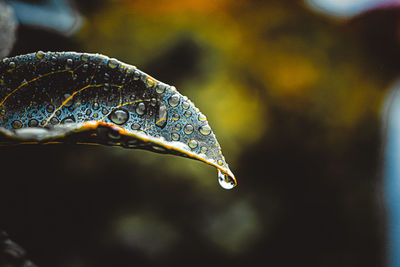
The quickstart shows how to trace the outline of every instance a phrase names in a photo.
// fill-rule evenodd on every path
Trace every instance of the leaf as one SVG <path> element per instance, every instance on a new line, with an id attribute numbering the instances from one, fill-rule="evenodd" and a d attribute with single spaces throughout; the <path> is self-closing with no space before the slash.
<path id="1" fill-rule="evenodd" d="M 71 52 L 38 52 L 5 59 L 0 63 L 0 145 L 32 143 L 64 143 L 99 144 L 144 149 L 159 153 L 167 153 L 199 160 L 214 166 L 218 169 L 220 185 L 226 188 L 233 188 L 236 184 L 236 180 L 222 154 L 220 146 L 206 118 L 187 97 L 180 94 L 174 87 L 158 81 L 134 67 L 103 55 Z"/>

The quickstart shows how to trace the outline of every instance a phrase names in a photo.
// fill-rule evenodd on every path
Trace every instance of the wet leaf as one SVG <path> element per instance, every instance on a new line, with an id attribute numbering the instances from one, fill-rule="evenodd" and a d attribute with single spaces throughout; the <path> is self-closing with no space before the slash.
<path id="1" fill-rule="evenodd" d="M 223 188 L 233 188 L 237 181 L 226 163 L 219 144 L 206 118 L 187 97 L 180 94 L 174 87 L 161 82 L 132 66 L 99 54 L 93 54 L 69 52 L 39 52 L 5 59 L 0 63 L 0 145 L 32 143 L 65 143 L 98 144 L 144 149 L 159 153 L 167 153 L 199 160 L 214 166 L 218 169 L 218 179 Z"/>

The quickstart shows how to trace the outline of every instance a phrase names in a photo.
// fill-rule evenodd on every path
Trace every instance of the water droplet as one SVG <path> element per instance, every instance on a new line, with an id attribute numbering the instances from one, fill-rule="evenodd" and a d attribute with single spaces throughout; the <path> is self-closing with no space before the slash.
<path id="1" fill-rule="evenodd" d="M 64 100 L 65 102 L 68 98 L 69 100 L 63 105 L 66 107 L 71 107 L 73 105 L 73 101 L 70 94 L 64 94 Z"/>
<path id="2" fill-rule="evenodd" d="M 57 118 L 53 117 L 50 119 L 50 123 L 53 125 L 55 125 L 59 123 L 59 120 Z"/>
<path id="3" fill-rule="evenodd" d="M 184 112 L 184 116 L 186 117 L 190 117 L 192 114 L 193 113 L 189 110 L 188 110 Z"/>
<path id="4" fill-rule="evenodd" d="M 9 64 L 9 67 L 13 69 L 13 68 L 17 67 L 16 66 L 15 62 L 11 61 Z"/>
<path id="5" fill-rule="evenodd" d="M 66 65 L 68 68 L 72 67 L 73 63 L 73 60 L 70 58 L 69 57 L 66 61 Z"/>
<path id="6" fill-rule="evenodd" d="M 139 130 L 140 128 L 140 124 L 136 123 L 134 123 L 131 125 L 131 129 L 134 130 Z"/>
<path id="7" fill-rule="evenodd" d="M 53 56 L 50 58 L 50 60 L 51 64 L 55 65 L 57 62 L 57 57 Z"/>
<path id="8" fill-rule="evenodd" d="M 41 60 L 44 56 L 45 55 L 43 51 L 37 51 L 36 54 L 35 54 L 38 59 Z"/>
<path id="9" fill-rule="evenodd" d="M 173 118 L 174 121 L 176 121 L 180 119 L 180 118 L 179 114 L 175 114 L 177 113 L 173 114 L 172 118 Z"/>
<path id="10" fill-rule="evenodd" d="M 201 113 L 200 113 L 198 117 L 199 121 L 206 121 L 207 119 L 205 115 Z"/>
<path id="11" fill-rule="evenodd" d="M 61 121 L 61 125 L 62 124 L 74 123 L 75 122 L 75 118 L 74 116 L 70 116 L 65 118 Z"/>
<path id="12" fill-rule="evenodd" d="M 223 161 L 221 160 L 219 160 L 217 161 L 218 165 L 222 166 L 223 165 Z"/>
<path id="13" fill-rule="evenodd" d="M 93 105 L 93 109 L 96 110 L 100 109 L 99 108 L 99 105 L 96 101 Z"/>
<path id="14" fill-rule="evenodd" d="M 84 69 L 81 71 L 86 72 L 88 70 L 89 66 L 88 64 L 83 64 L 82 68 Z"/>
<path id="15" fill-rule="evenodd" d="M 159 94 L 163 93 L 165 90 L 165 86 L 161 84 L 158 84 L 156 87 L 156 92 Z"/>
<path id="16" fill-rule="evenodd" d="M 48 104 L 50 105 L 47 105 L 46 110 L 48 113 L 52 113 L 54 110 L 54 106 L 52 104 Z"/>
<path id="17" fill-rule="evenodd" d="M 209 125 L 208 124 L 201 126 L 199 129 L 200 133 L 204 135 L 209 135 L 211 133 L 211 129 Z"/>
<path id="18" fill-rule="evenodd" d="M 158 127 L 163 128 L 166 126 L 167 122 L 168 114 L 166 106 L 163 103 L 161 106 L 160 104 L 158 115 L 156 118 L 156 123 L 155 123 Z"/>
<path id="19" fill-rule="evenodd" d="M 145 104 L 142 102 L 141 104 L 140 102 L 136 108 L 136 112 L 138 115 L 142 115 L 145 114 L 146 108 Z"/>
<path id="20" fill-rule="evenodd" d="M 189 147 L 193 149 L 197 147 L 198 146 L 198 142 L 195 140 L 190 140 L 189 143 Z"/>
<path id="21" fill-rule="evenodd" d="M 235 181 L 229 176 L 225 174 L 220 170 L 218 170 L 218 181 L 221 187 L 225 189 L 232 189 L 235 185 Z"/>
<path id="22" fill-rule="evenodd" d="M 187 124 L 184 128 L 185 135 L 186 134 L 191 134 L 193 132 L 194 128 L 191 124 Z"/>
<path id="23" fill-rule="evenodd" d="M 22 127 L 22 122 L 18 120 L 16 120 L 12 122 L 12 126 L 14 129 L 18 129 Z"/>
<path id="24" fill-rule="evenodd" d="M 103 116 L 104 115 L 108 114 L 108 110 L 104 107 L 103 106 L 101 113 L 102 111 Z"/>
<path id="25" fill-rule="evenodd" d="M 81 60 L 85 62 L 88 62 L 89 60 L 89 55 L 85 53 L 81 55 Z"/>
<path id="26" fill-rule="evenodd" d="M 208 147 L 203 146 L 200 148 L 200 152 L 204 154 L 206 153 L 208 149 L 206 148 Z"/>
<path id="27" fill-rule="evenodd" d="M 171 107 L 175 107 L 179 104 L 180 98 L 181 97 L 177 94 L 175 94 L 171 96 L 168 100 L 169 105 L 173 106 Z"/>
<path id="28" fill-rule="evenodd" d="M 134 80 L 139 80 L 140 76 L 140 72 L 136 70 L 134 72 Z"/>
<path id="29" fill-rule="evenodd" d="M 189 107 L 189 102 L 185 101 L 183 101 L 182 104 L 181 103 L 183 109 L 188 109 Z"/>
<path id="30" fill-rule="evenodd" d="M 171 137 L 173 141 L 178 141 L 180 139 L 180 135 L 177 133 L 173 133 L 172 132 Z"/>
<path id="31" fill-rule="evenodd" d="M 119 64 L 117 60 L 113 58 L 108 61 L 108 66 L 113 69 L 115 69 L 118 65 Z"/>
<path id="32" fill-rule="evenodd" d="M 154 86 L 155 84 L 156 86 L 156 81 L 152 78 L 151 77 L 147 77 L 146 82 L 148 88 L 150 88 Z"/>
<path id="33" fill-rule="evenodd" d="M 87 109 L 85 113 L 88 117 L 91 113 L 93 111 L 91 109 Z"/>
<path id="34" fill-rule="evenodd" d="M 28 126 L 31 127 L 37 127 L 39 123 L 38 120 L 34 119 L 32 119 L 28 122 Z"/>
<path id="35" fill-rule="evenodd" d="M 112 122 L 116 124 L 121 125 L 127 122 L 129 118 L 129 114 L 126 110 L 122 109 L 114 109 L 109 116 L 109 118 Z"/>
<path id="36" fill-rule="evenodd" d="M 179 123 L 178 122 L 175 126 L 175 130 L 178 131 L 180 131 L 182 128 L 181 124 Z"/>

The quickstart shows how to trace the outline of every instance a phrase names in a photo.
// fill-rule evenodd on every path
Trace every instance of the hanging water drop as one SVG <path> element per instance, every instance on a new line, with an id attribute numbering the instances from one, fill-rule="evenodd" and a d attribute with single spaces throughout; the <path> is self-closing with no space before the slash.
<path id="1" fill-rule="evenodd" d="M 218 168 L 218 181 L 221 187 L 228 190 L 233 188 L 234 186 L 235 188 L 235 181 L 229 176 L 225 174 L 220 170 Z"/>

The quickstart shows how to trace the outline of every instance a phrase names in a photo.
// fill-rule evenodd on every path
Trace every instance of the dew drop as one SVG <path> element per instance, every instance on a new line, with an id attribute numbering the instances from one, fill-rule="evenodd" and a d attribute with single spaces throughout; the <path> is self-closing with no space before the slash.
<path id="1" fill-rule="evenodd" d="M 137 107 L 136 108 L 136 112 L 138 115 L 142 115 L 145 114 L 146 107 L 144 103 L 139 103 Z"/>
<path id="2" fill-rule="evenodd" d="M 189 143 L 189 147 L 193 149 L 197 147 L 198 146 L 198 142 L 195 140 L 190 140 Z"/>
<path id="3" fill-rule="evenodd" d="M 200 152 L 204 154 L 206 153 L 208 149 L 206 148 L 208 147 L 203 146 L 200 148 Z"/>
<path id="4" fill-rule="evenodd" d="M 157 84 L 156 91 L 159 95 L 160 94 L 164 92 L 165 90 L 165 86 L 161 84 L 159 84 L 158 86 Z"/>
<path id="5" fill-rule="evenodd" d="M 9 67 L 13 69 L 13 68 L 17 67 L 16 66 L 15 62 L 11 61 L 9 64 Z"/>
<path id="6" fill-rule="evenodd" d="M 189 103 L 187 101 L 183 101 L 182 104 L 181 103 L 183 109 L 188 109 L 189 107 Z"/>
<path id="7" fill-rule="evenodd" d="M 136 123 L 134 123 L 131 125 L 131 129 L 134 130 L 139 130 L 140 128 L 140 124 Z"/>
<path id="8" fill-rule="evenodd" d="M 181 124 L 179 123 L 178 122 L 175 126 L 175 130 L 178 131 L 180 131 L 182 128 Z"/>
<path id="9" fill-rule="evenodd" d="M 108 62 L 108 66 L 113 69 L 114 69 L 118 66 L 118 62 L 117 60 L 112 58 L 112 60 L 111 58 Z"/>
<path id="10" fill-rule="evenodd" d="M 206 125 L 201 126 L 199 130 L 201 134 L 205 135 L 209 135 L 211 133 L 211 129 L 209 125 L 206 124 Z"/>
<path id="11" fill-rule="evenodd" d="M 22 127 L 22 122 L 18 120 L 16 120 L 12 122 L 12 126 L 14 129 L 18 129 Z"/>
<path id="12" fill-rule="evenodd" d="M 57 62 L 57 57 L 53 56 L 50 58 L 50 60 L 51 64 L 55 65 Z"/>
<path id="13" fill-rule="evenodd" d="M 172 119 L 175 121 L 179 120 L 180 118 L 179 114 L 175 114 L 177 113 L 173 114 Z"/>
<path id="14" fill-rule="evenodd" d="M 158 127 L 163 128 L 166 126 L 167 122 L 168 115 L 166 106 L 162 104 L 161 106 L 160 104 L 158 115 L 156 118 L 156 123 L 155 123 Z"/>
<path id="15" fill-rule="evenodd" d="M 108 83 L 104 83 L 104 88 L 103 86 L 104 91 L 107 91 L 105 92 L 109 91 L 110 87 L 110 84 Z"/>
<path id="16" fill-rule="evenodd" d="M 171 96 L 168 100 L 169 105 L 173 106 L 171 107 L 175 107 L 179 104 L 180 98 L 181 97 L 177 94 L 175 94 Z"/>
<path id="17" fill-rule="evenodd" d="M 70 94 L 64 94 L 64 101 L 69 100 L 63 105 L 66 107 L 71 107 L 73 105 L 73 101 Z"/>
<path id="18" fill-rule="evenodd" d="M 50 123 L 53 125 L 55 125 L 59 123 L 59 120 L 57 118 L 53 117 L 50 119 Z"/>
<path id="19" fill-rule="evenodd" d="M 43 59 L 44 55 L 44 52 L 42 51 L 37 51 L 35 55 L 36 55 L 36 56 L 39 60 Z"/>
<path id="20" fill-rule="evenodd" d="M 147 77 L 146 82 L 148 88 L 149 88 L 153 87 L 156 83 L 157 82 L 153 79 L 149 77 Z"/>
<path id="21" fill-rule="evenodd" d="M 201 113 L 200 113 L 198 117 L 199 121 L 206 121 L 207 119 L 205 115 Z"/>
<path id="22" fill-rule="evenodd" d="M 66 124 L 73 123 L 75 122 L 75 118 L 74 116 L 70 116 L 65 118 L 61 121 L 61 124 Z"/>
<path id="23" fill-rule="evenodd" d="M 86 72 L 88 70 L 89 66 L 88 64 L 83 64 L 82 68 L 84 69 L 81 71 Z"/>
<path id="24" fill-rule="evenodd" d="M 129 118 L 129 115 L 127 111 L 123 109 L 114 109 L 109 116 L 109 118 L 112 122 L 116 124 L 121 125 L 127 122 Z"/>
<path id="25" fill-rule="evenodd" d="M 93 105 L 93 109 L 96 110 L 100 109 L 99 108 L 99 105 L 96 101 Z"/>
<path id="26" fill-rule="evenodd" d="M 178 141 L 180 139 L 180 135 L 177 133 L 173 133 L 172 132 L 171 137 L 173 141 Z"/>
<path id="27" fill-rule="evenodd" d="M 70 58 L 69 57 L 66 61 L 66 66 L 69 68 L 73 66 L 73 60 Z"/>
<path id="28" fill-rule="evenodd" d="M 192 112 L 189 110 L 188 110 L 184 112 L 184 116 L 187 117 L 188 117 L 192 116 Z"/>
<path id="29" fill-rule="evenodd" d="M 85 62 L 88 62 L 89 60 L 89 55 L 85 53 L 81 55 L 81 60 Z"/>
<path id="30" fill-rule="evenodd" d="M 194 128 L 191 124 L 187 124 L 184 128 L 184 130 L 185 134 L 189 134 L 188 135 L 192 133 L 194 129 Z"/>
<path id="31" fill-rule="evenodd" d="M 38 120 L 34 119 L 32 119 L 28 122 L 28 126 L 31 127 L 37 127 L 39 123 Z"/>
<path id="32" fill-rule="evenodd" d="M 135 70 L 134 73 L 134 80 L 139 80 L 140 76 L 140 72 Z"/>
<path id="33" fill-rule="evenodd" d="M 52 104 L 48 104 L 50 105 L 47 105 L 46 110 L 48 113 L 52 113 L 54 110 L 54 106 Z"/>
<path id="34" fill-rule="evenodd" d="M 225 174 L 220 170 L 218 168 L 218 181 L 221 187 L 225 189 L 232 189 L 235 185 L 235 183 L 233 179 L 229 176 Z"/>

